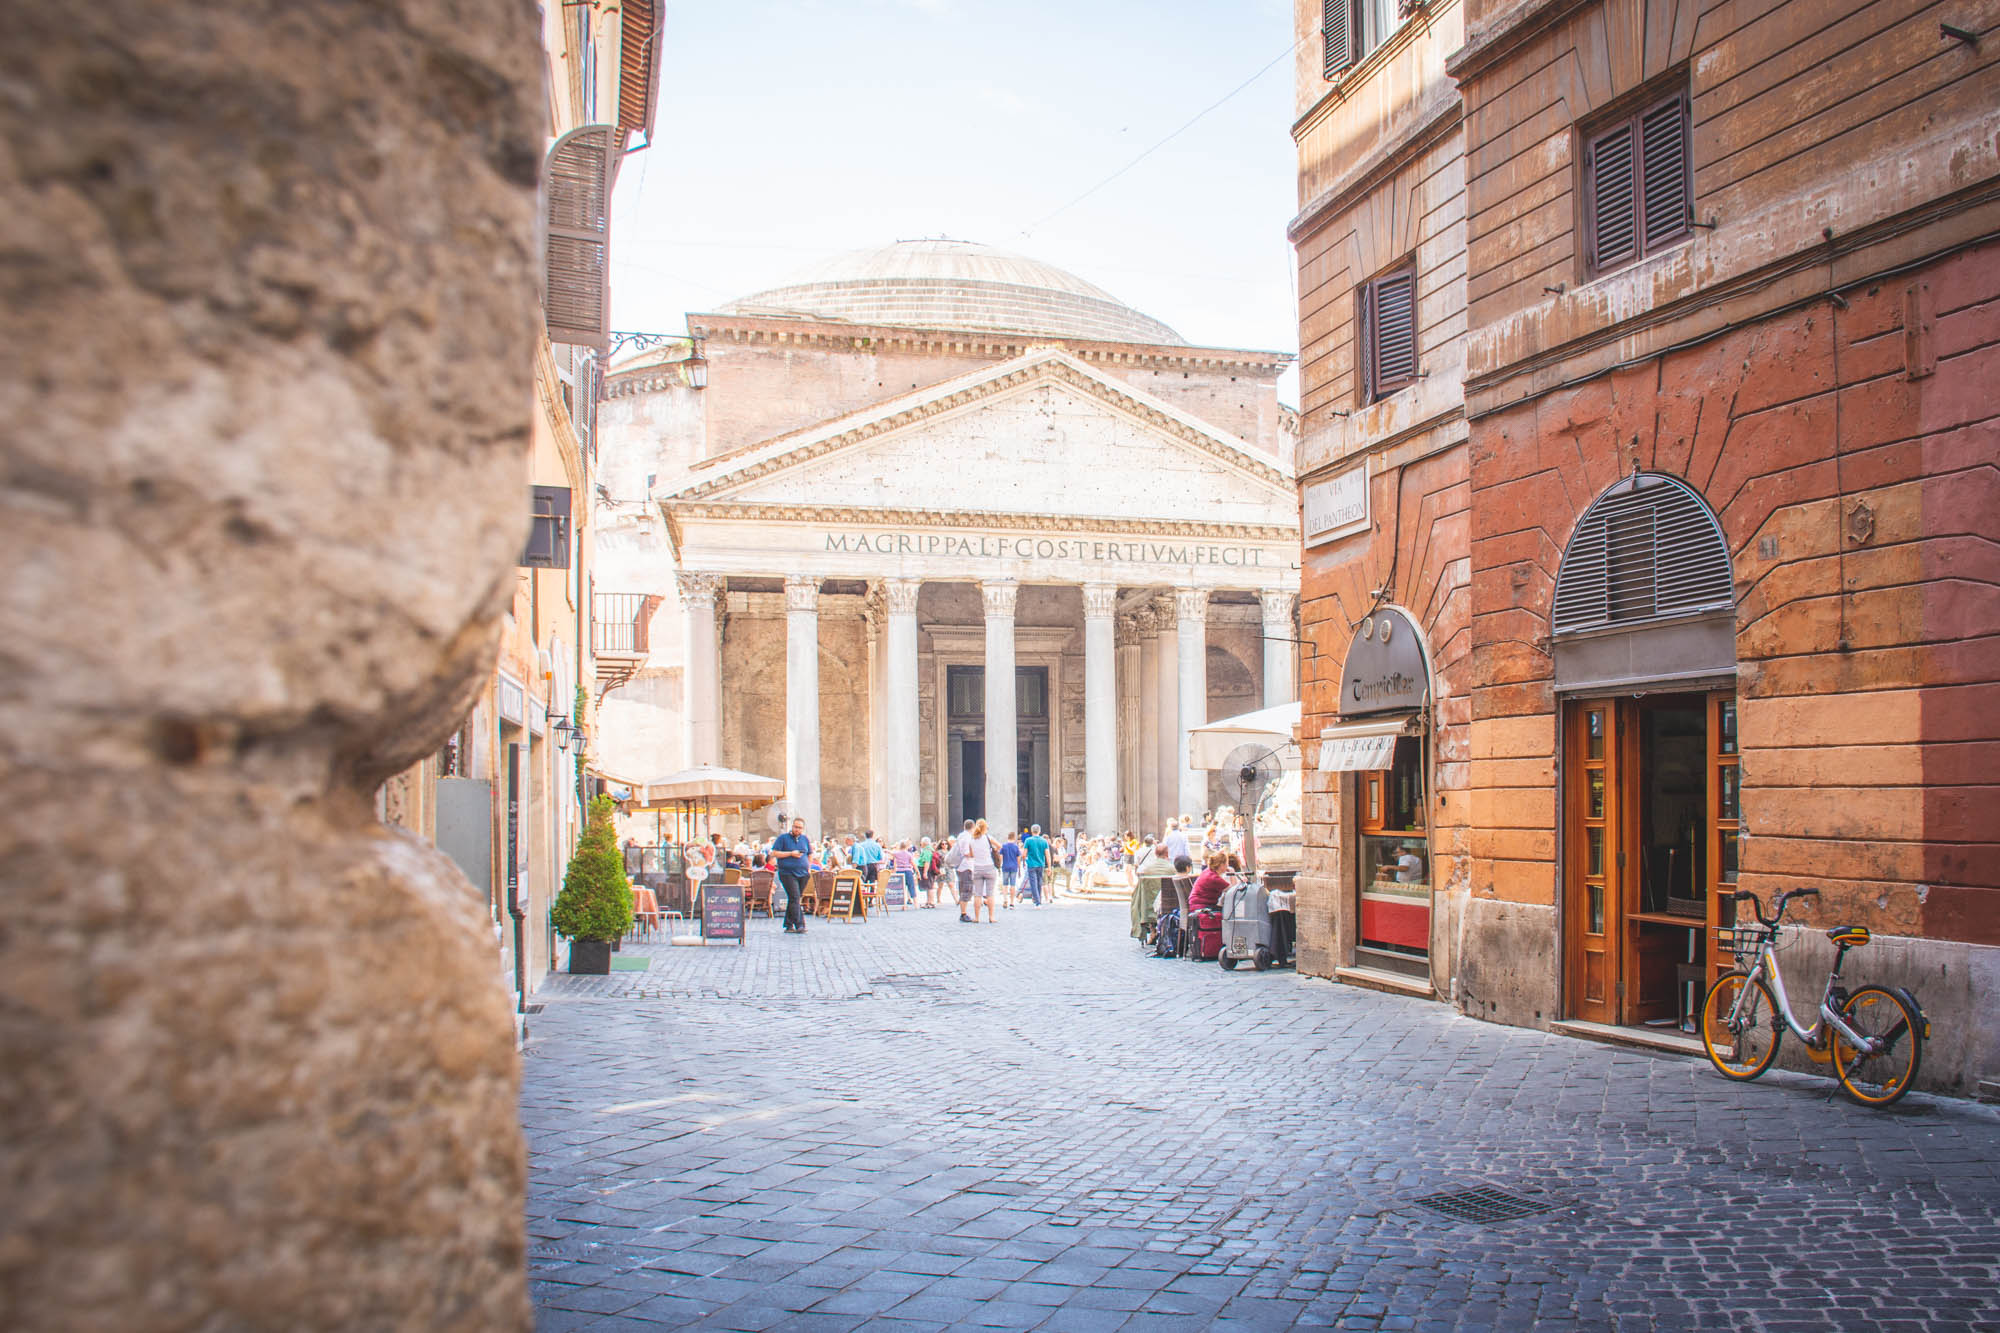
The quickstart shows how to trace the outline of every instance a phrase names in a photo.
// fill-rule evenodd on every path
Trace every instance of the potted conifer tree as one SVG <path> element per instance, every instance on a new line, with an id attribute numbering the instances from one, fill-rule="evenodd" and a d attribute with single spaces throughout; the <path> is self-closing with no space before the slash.
<path id="1" fill-rule="evenodd" d="M 612 945 L 632 927 L 633 897 L 613 822 L 614 800 L 601 794 L 590 802 L 587 827 L 576 848 L 550 914 L 555 929 L 571 941 L 569 973 L 608 975 Z"/>

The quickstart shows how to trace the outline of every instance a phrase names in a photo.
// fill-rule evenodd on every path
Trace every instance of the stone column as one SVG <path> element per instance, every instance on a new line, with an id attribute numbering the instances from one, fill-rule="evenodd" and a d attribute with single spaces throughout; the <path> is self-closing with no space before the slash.
<path id="1" fill-rule="evenodd" d="M 884 673 L 888 838 L 914 838 L 920 835 L 919 785 L 920 769 L 919 678 L 917 606 L 921 583 L 917 580 L 893 579 L 884 581 L 887 615 Z"/>
<path id="2" fill-rule="evenodd" d="M 1117 711 L 1116 716 L 1117 736 L 1123 740 L 1119 747 L 1118 824 L 1119 828 L 1140 828 L 1147 822 L 1140 817 L 1141 767 L 1141 738 L 1145 731 L 1141 724 L 1140 704 L 1143 698 L 1149 708 L 1151 696 L 1141 694 L 1141 651 L 1135 617 L 1128 613 L 1118 618 L 1116 624 Z"/>
<path id="3" fill-rule="evenodd" d="M 1018 734 L 1016 702 L 1014 618 L 1019 584 L 1012 581 L 995 581 L 982 584 L 985 613 L 984 724 L 985 746 L 985 814 L 990 831 L 1003 838 L 1017 817 L 1017 758 Z"/>
<path id="4" fill-rule="evenodd" d="M 1156 788 L 1152 822 L 1157 825 L 1168 815 L 1179 813 L 1180 774 L 1185 762 L 1184 753 L 1176 750 L 1176 739 L 1179 732 L 1180 698 L 1175 664 L 1178 652 L 1174 599 L 1170 594 L 1155 598 L 1153 611 L 1155 704 L 1154 731 L 1155 738 Z"/>
<path id="5" fill-rule="evenodd" d="M 679 571 L 676 576 L 684 618 L 686 648 L 683 731 L 686 762 L 689 767 L 705 763 L 719 765 L 721 724 L 720 641 L 716 612 L 722 581 L 717 575 L 693 571 Z"/>
<path id="6" fill-rule="evenodd" d="M 1085 781 L 1086 828 L 1095 835 L 1114 831 L 1118 816 L 1115 627 L 1114 619 L 1117 590 L 1115 585 L 1091 584 L 1083 587 L 1085 655 L 1085 710 L 1086 758 Z"/>
<path id="7" fill-rule="evenodd" d="M 885 620 L 882 589 L 878 581 L 870 581 L 864 601 L 863 616 L 866 655 L 868 790 L 866 826 L 881 836 L 886 820 L 886 739 L 884 659 L 884 634 Z"/>
<path id="8" fill-rule="evenodd" d="M 786 765 L 787 795 L 797 817 L 805 821 L 808 834 L 817 839 L 821 834 L 818 604 L 819 584 L 817 577 L 794 575 L 785 579 L 787 606 L 787 676 Z"/>
<path id="9" fill-rule="evenodd" d="M 1298 595 L 1287 590 L 1265 589 L 1259 592 L 1263 615 L 1263 706 L 1268 708 L 1292 702 L 1297 698 L 1296 674 L 1297 650 L 1294 611 Z"/>
<path id="10" fill-rule="evenodd" d="M 1209 595 L 1207 589 L 1177 589 L 1174 594 L 1178 640 L 1178 697 L 1179 713 L 1174 761 L 1179 780 L 1178 806 L 1183 814 L 1200 814 L 1207 805 L 1208 773 L 1187 766 L 1189 730 L 1207 722 L 1206 621 Z"/>
<path id="11" fill-rule="evenodd" d="M 1135 790 L 1133 794 L 1131 824 L 1142 833 L 1154 833 L 1165 804 L 1160 798 L 1161 746 L 1157 716 L 1160 705 L 1158 632 L 1157 617 L 1149 605 L 1133 615 L 1133 627 L 1139 660 L 1137 698 L 1137 724 L 1134 737 L 1134 747 L 1137 753 Z"/>
<path id="12" fill-rule="evenodd" d="M 486 892 L 433 844 L 380 826 L 373 793 L 437 754 L 491 685 L 524 540 L 530 445 L 536 430 L 537 171 L 547 119 L 537 18 L 518 0 L 411 0 L 368 15 L 346 2 L 197 6 L 109 0 L 86 9 L 6 5 L 0 60 L 8 294 L 0 334 L 13 422 L 4 433 L 8 590 L 0 603 L 7 681 L 0 693 L 0 1007 L 0 1196 L 0 1325 L 9 1330 L 440 1329 L 529 1333 L 519 1054 Z M 523 649 L 574 633 L 552 607 L 549 621 L 508 636 Z M 560 599 L 561 571 L 533 576 Z"/>

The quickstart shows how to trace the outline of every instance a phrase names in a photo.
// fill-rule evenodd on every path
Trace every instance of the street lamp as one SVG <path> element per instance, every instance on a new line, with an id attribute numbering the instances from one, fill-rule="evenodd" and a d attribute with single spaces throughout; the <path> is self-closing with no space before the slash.
<path id="1" fill-rule="evenodd" d="M 566 715 L 553 718 L 552 733 L 559 747 L 566 752 L 570 747 L 571 739 L 575 733 L 575 729 L 570 719 Z"/>

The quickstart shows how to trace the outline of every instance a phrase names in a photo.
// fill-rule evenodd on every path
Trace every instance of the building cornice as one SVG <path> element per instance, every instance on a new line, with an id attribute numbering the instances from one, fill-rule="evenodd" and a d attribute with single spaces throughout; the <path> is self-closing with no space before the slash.
<path id="1" fill-rule="evenodd" d="M 1054 531 L 1127 536 L 1146 535 L 1256 542 L 1297 543 L 1299 528 L 1290 525 L 1213 523 L 1188 520 L 1146 520 L 1109 517 L 1074 518 L 1039 514 L 836 506 L 810 506 L 773 502 L 707 502 L 670 498 L 660 503 L 669 523 L 677 526 L 691 520 L 725 522 L 773 522 L 820 526 L 831 525 L 879 528 L 982 529 Z"/>
<path id="2" fill-rule="evenodd" d="M 1463 102 L 1455 93 L 1440 102 L 1433 112 L 1403 137 L 1378 147 L 1347 171 L 1300 212 L 1287 226 L 1287 238 L 1294 244 L 1330 218 L 1350 208 L 1436 144 L 1460 127 L 1463 116 Z"/>
<path id="3" fill-rule="evenodd" d="M 1462 87 L 1468 79 L 1477 77 L 1495 64 L 1511 55 L 1577 10 L 1602 0 L 1520 0 L 1512 8 L 1494 16 L 1477 28 L 1468 31 L 1464 45 L 1446 59 L 1446 72 Z"/>
<path id="4" fill-rule="evenodd" d="M 1297 359 L 1295 354 L 1269 350 L 1110 342 L 1060 335 L 971 330 L 937 330 L 903 326 L 858 324 L 814 318 L 701 313 L 687 316 L 691 336 L 721 342 L 754 345 L 766 344 L 854 352 L 896 351 L 910 354 L 991 356 L 1000 360 L 1011 359 L 1037 347 L 1058 346 L 1081 361 L 1110 365 L 1254 370 L 1276 376 Z"/>
<path id="5" fill-rule="evenodd" d="M 862 421 L 847 429 L 805 440 L 796 446 L 756 460 L 730 464 L 755 452 L 771 449 L 781 441 L 769 441 L 698 463 L 697 470 L 725 466 L 725 471 L 677 492 L 680 498 L 697 499 L 798 466 L 828 454 L 1036 382 L 1055 381 L 1096 397 L 1157 431 L 1170 436 L 1267 485 L 1289 491 L 1293 484 L 1291 474 L 1257 457 L 1247 445 L 1235 446 L 1115 384 L 1070 366 L 1058 355 L 1036 359 L 1004 373 L 984 378 L 946 394 L 918 398 L 901 409 Z"/>
<path id="6" fill-rule="evenodd" d="M 1410 12 L 1394 33 L 1367 54 L 1363 60 L 1351 66 L 1336 79 L 1329 81 L 1321 96 L 1293 122 L 1291 132 L 1295 143 L 1331 113 L 1333 109 L 1373 77 L 1402 50 L 1414 43 L 1420 31 L 1427 33 L 1434 17 L 1458 0 L 1413 0 Z"/>

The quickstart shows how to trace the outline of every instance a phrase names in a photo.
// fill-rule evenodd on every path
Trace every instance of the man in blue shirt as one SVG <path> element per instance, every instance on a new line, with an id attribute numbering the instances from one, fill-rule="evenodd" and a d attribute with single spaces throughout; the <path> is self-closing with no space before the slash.
<path id="1" fill-rule="evenodd" d="M 1025 862 L 1025 881 L 1022 892 L 1039 907 L 1043 904 L 1043 877 L 1049 861 L 1050 844 L 1043 835 L 1039 824 L 1034 824 L 1023 846 Z"/>
<path id="2" fill-rule="evenodd" d="M 806 834 L 804 819 L 793 819 L 789 832 L 781 834 L 773 841 L 773 852 L 779 879 L 786 895 L 785 932 L 801 934 L 805 933 L 802 901 L 810 872 L 812 845 Z"/>
<path id="3" fill-rule="evenodd" d="M 871 830 L 865 830 L 860 841 L 853 846 L 851 854 L 853 865 L 860 870 L 865 883 L 872 886 L 877 882 L 879 867 L 884 857 L 883 849 L 874 838 Z"/>

